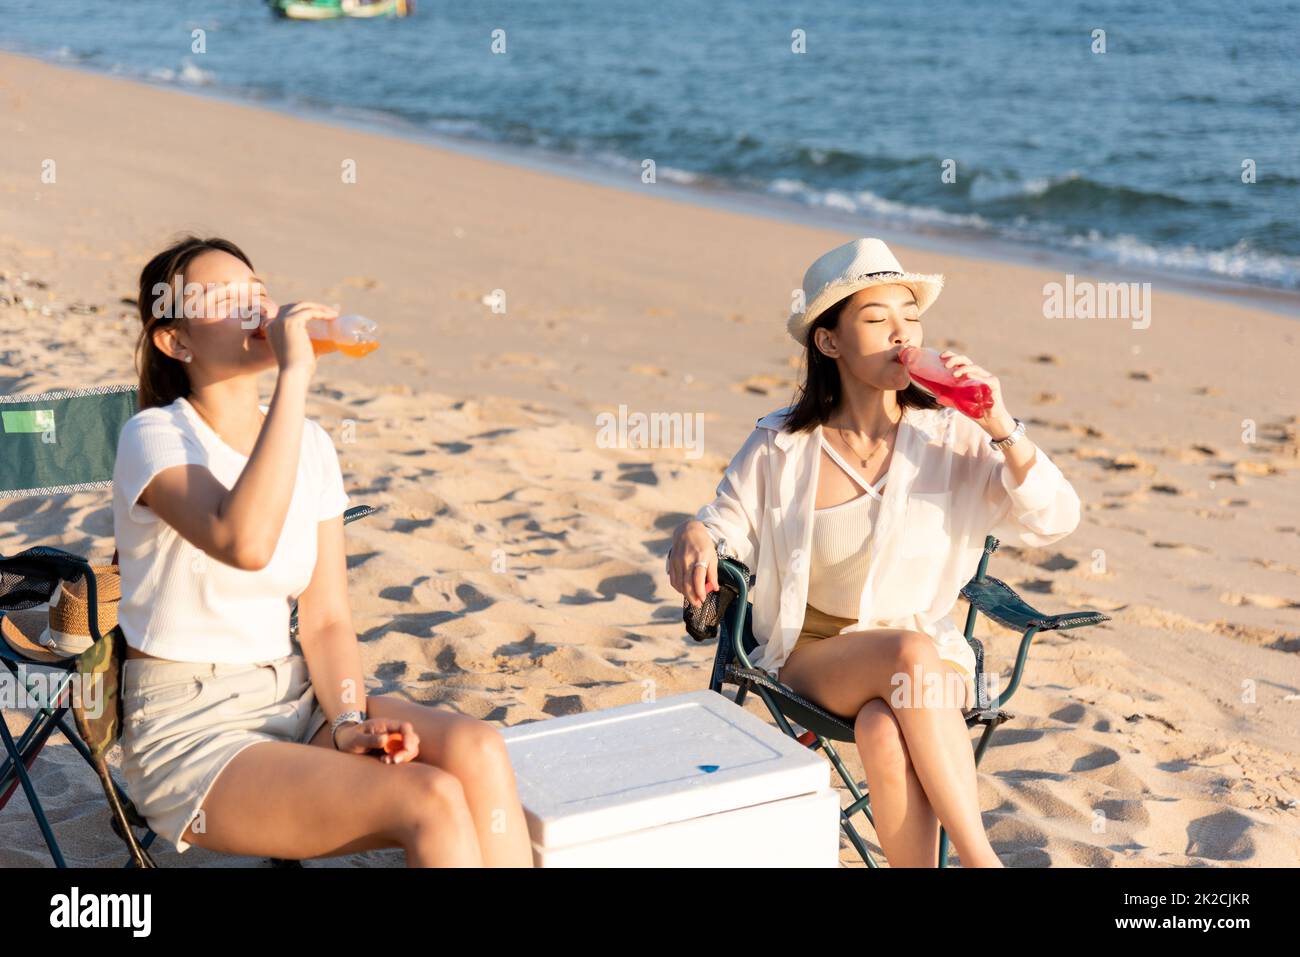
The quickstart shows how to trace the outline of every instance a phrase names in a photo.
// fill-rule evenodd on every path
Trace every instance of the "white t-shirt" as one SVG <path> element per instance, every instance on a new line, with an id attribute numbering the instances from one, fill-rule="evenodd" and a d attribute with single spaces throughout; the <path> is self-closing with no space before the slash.
<path id="1" fill-rule="evenodd" d="M 263 570 L 240 570 L 207 555 L 136 499 L 157 473 L 175 465 L 204 465 L 226 488 L 232 488 L 249 460 L 224 442 L 184 397 L 168 405 L 140 411 L 125 424 L 119 437 L 113 480 L 113 519 L 120 566 L 122 598 L 118 610 L 119 624 L 128 645 L 153 656 L 180 661 L 246 663 L 269 660 L 290 654 L 290 604 L 310 583 L 316 561 L 318 522 L 342 515 L 348 503 L 335 447 L 328 433 L 312 419 L 305 422 L 294 492 L 272 561 Z"/>

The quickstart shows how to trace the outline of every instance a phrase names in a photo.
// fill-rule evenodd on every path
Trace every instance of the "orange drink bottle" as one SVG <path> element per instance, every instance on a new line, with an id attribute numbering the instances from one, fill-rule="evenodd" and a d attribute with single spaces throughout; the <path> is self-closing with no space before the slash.
<path id="1" fill-rule="evenodd" d="M 376 337 L 377 323 L 360 315 L 345 315 L 329 321 L 314 319 L 307 322 L 307 331 L 312 340 L 313 349 L 317 355 L 337 351 L 354 358 L 362 357 L 377 349 L 379 345 Z"/>
<path id="2" fill-rule="evenodd" d="M 377 323 L 360 315 L 347 315 L 331 320 L 310 319 L 306 325 L 316 355 L 337 351 L 349 356 L 358 358 L 366 355 L 378 348 L 379 344 L 376 337 Z M 265 326 L 267 321 L 264 315 L 261 325 L 250 334 L 256 338 L 266 339 Z M 287 310 L 287 305 L 281 309 Z"/>

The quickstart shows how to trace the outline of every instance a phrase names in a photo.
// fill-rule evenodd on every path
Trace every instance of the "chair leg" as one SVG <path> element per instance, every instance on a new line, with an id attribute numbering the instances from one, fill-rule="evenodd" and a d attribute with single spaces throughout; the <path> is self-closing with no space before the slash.
<path id="1" fill-rule="evenodd" d="M 35 716 L 22 736 L 14 743 L 16 755 L 23 755 L 22 762 L 26 768 L 30 769 L 54 729 L 55 719 L 52 713 L 47 712 Z M 13 754 L 9 754 L 0 766 L 0 787 L 5 788 L 0 795 L 0 810 L 5 807 L 19 785 L 20 780 L 12 768 L 19 759 Z"/>
<path id="2" fill-rule="evenodd" d="M 859 855 L 870 869 L 878 869 L 880 865 L 875 860 L 871 854 L 865 842 L 854 828 L 849 816 L 841 811 L 841 827 Z"/>
<path id="3" fill-rule="evenodd" d="M 101 769 L 89 749 L 66 719 L 67 705 L 56 711 L 45 709 L 29 727 L 21 740 L 14 744 L 15 751 L 26 748 L 28 752 L 25 761 L 20 762 L 12 753 L 3 766 L 5 772 L 0 775 L 0 783 L 8 776 L 7 766 L 20 763 L 29 769 L 56 727 L 95 772 L 105 790 L 113 817 L 113 829 L 127 845 L 130 855 L 126 867 L 157 867 L 146 850 L 156 835 L 150 829 L 142 845 L 135 837 L 121 803 L 122 793 L 105 766 Z M 42 810 L 37 814 L 48 844 L 52 838 Z M 0 808 L 4 807 L 20 780 L 15 781 L 0 798 Z M 56 842 L 51 852 L 59 866 L 65 866 Z M 5 733 L 7 750 L 13 741 L 6 726 Z M 27 799 L 32 803 L 30 792 Z"/>
<path id="4" fill-rule="evenodd" d="M 6 722 L 0 718 L 0 734 L 6 750 L 12 759 L 14 769 L 36 819 L 52 858 L 56 867 L 63 868 L 67 866 L 32 783 L 28 773 L 27 765 L 12 736 Z"/>

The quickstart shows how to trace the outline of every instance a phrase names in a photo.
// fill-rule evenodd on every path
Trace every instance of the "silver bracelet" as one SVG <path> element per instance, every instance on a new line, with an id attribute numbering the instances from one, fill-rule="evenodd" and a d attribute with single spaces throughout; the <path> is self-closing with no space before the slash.
<path id="1" fill-rule="evenodd" d="M 1009 435 L 1001 439 L 990 439 L 990 443 L 993 448 L 1001 450 L 1006 448 L 1014 444 L 1025 434 L 1026 430 L 1024 423 L 1017 418 L 1012 417 L 1017 426 Z"/>
<path id="2" fill-rule="evenodd" d="M 331 736 L 335 749 L 338 749 L 336 734 L 337 730 L 344 724 L 349 723 L 354 723 L 359 724 L 367 720 L 365 712 L 353 710 L 341 713 L 331 722 Z"/>
<path id="3" fill-rule="evenodd" d="M 717 556 L 719 560 L 726 559 L 736 559 L 736 553 L 724 538 L 719 535 L 715 536 L 712 529 L 707 526 L 705 527 L 714 543 Z"/>

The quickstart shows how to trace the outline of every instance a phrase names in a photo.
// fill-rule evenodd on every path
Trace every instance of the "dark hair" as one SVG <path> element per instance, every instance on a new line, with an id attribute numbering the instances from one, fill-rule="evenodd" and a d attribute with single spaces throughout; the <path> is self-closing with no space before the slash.
<path id="1" fill-rule="evenodd" d="M 141 271 L 137 304 L 143 326 L 135 350 L 136 371 L 139 377 L 139 393 L 138 408 L 143 409 L 166 405 L 191 393 L 191 386 L 183 363 L 163 352 L 153 341 L 153 334 L 158 330 L 176 327 L 182 322 L 184 315 L 183 303 L 172 301 L 159 317 L 155 308 L 160 296 L 155 291 L 160 286 L 170 287 L 175 276 L 180 273 L 199 255 L 208 251 L 221 251 L 238 258 L 252 269 L 252 263 L 246 254 L 232 242 L 218 237 L 204 238 L 188 235 L 176 241 L 152 258 Z"/>
<path id="2" fill-rule="evenodd" d="M 840 300 L 822 313 L 808 330 L 806 349 L 804 381 L 800 383 L 793 407 L 783 423 L 783 430 L 789 432 L 810 430 L 827 421 L 842 400 L 842 381 L 836 361 L 822 352 L 815 344 L 815 332 L 820 328 L 834 329 L 850 296 Z M 899 405 L 904 408 L 934 409 L 940 407 L 936 399 L 912 383 L 896 394 Z"/>

